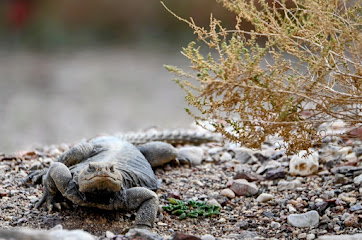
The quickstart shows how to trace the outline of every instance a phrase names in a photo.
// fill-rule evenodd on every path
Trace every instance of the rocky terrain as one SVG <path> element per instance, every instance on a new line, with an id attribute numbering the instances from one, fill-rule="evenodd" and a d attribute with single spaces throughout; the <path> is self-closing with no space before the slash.
<path id="1" fill-rule="evenodd" d="M 71 234 L 60 227 L 68 230 L 81 229 L 91 234 L 75 232 L 82 235 L 81 239 L 231 239 L 345 239 L 362 239 L 362 150 L 361 127 L 357 127 L 352 134 L 345 134 L 340 137 L 326 138 L 322 145 L 318 146 L 307 155 L 301 153 L 288 157 L 282 149 L 275 149 L 273 140 L 264 144 L 260 150 L 249 149 L 230 143 L 210 143 L 199 146 L 177 146 L 179 153 L 192 162 L 194 166 L 170 164 L 154 170 L 157 176 L 162 182 L 162 187 L 157 191 L 161 205 L 169 204 L 168 198 L 187 200 L 207 201 L 209 205 L 221 205 L 220 214 L 209 217 L 188 218 L 181 220 L 176 216 L 161 210 L 153 229 L 154 234 L 141 237 L 136 234 L 125 237 L 135 218 L 134 212 L 111 212 L 74 206 L 59 212 L 48 213 L 44 208 L 37 209 L 32 208 L 42 195 L 42 185 L 22 184 L 29 171 L 49 166 L 61 154 L 72 146 L 68 144 L 38 148 L 31 151 L 21 151 L 12 155 L 0 154 L 0 239 L 8 239 L 4 229 L 13 229 L 13 227 L 24 227 L 36 229 L 55 229 L 34 234 L 62 233 Z M 344 127 L 342 123 L 327 127 L 337 131 Z"/>

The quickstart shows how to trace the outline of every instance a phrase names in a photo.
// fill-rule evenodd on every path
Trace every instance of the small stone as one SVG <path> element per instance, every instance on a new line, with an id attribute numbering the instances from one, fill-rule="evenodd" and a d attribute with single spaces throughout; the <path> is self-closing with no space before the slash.
<path id="1" fill-rule="evenodd" d="M 211 199 L 207 201 L 208 206 L 209 205 L 213 205 L 221 207 L 221 204 L 215 199 Z"/>
<path id="2" fill-rule="evenodd" d="M 230 189 L 223 189 L 220 193 L 220 195 L 227 197 L 231 199 L 235 198 L 235 193 Z"/>
<path id="3" fill-rule="evenodd" d="M 178 157 L 177 157 L 179 160 L 188 161 L 193 165 L 196 166 L 196 165 L 200 165 L 203 159 L 204 153 L 203 149 L 199 147 L 189 146 L 191 147 L 181 147 L 178 151 Z"/>
<path id="4" fill-rule="evenodd" d="M 346 194 L 341 194 L 339 197 L 344 201 L 348 203 L 354 203 L 358 200 L 354 197 L 350 197 L 345 195 Z"/>
<path id="5" fill-rule="evenodd" d="M 242 164 L 244 164 L 248 162 L 254 158 L 256 161 L 256 158 L 250 153 L 249 153 L 246 151 L 239 149 L 241 150 L 237 149 L 234 149 L 235 154 L 234 159 L 238 161 Z"/>
<path id="6" fill-rule="evenodd" d="M 200 238 L 192 235 L 191 235 L 177 232 L 173 235 L 172 240 L 201 240 Z M 140 239 L 142 239 L 141 237 Z"/>
<path id="7" fill-rule="evenodd" d="M 343 224 L 347 227 L 354 227 L 358 228 L 360 226 L 359 221 L 359 220 L 358 216 L 352 215 L 350 215 L 350 216 L 346 218 L 343 222 Z"/>
<path id="8" fill-rule="evenodd" d="M 306 239 L 307 238 L 307 234 L 305 233 L 301 233 L 299 234 L 298 235 L 298 239 Z"/>
<path id="9" fill-rule="evenodd" d="M 283 167 L 279 167 L 281 168 L 272 169 L 268 169 L 265 175 L 265 178 L 268 180 L 273 180 L 281 178 L 284 178 L 286 174 L 286 172 Z"/>
<path id="10" fill-rule="evenodd" d="M 236 177 L 235 175 L 234 179 L 244 179 L 248 181 L 263 181 L 264 179 L 261 175 L 251 172 L 241 171 L 243 172 L 237 172 Z"/>
<path id="11" fill-rule="evenodd" d="M 167 195 L 168 197 L 169 198 L 181 199 L 181 196 L 179 191 L 177 190 L 173 190 L 169 192 L 168 193 Z"/>
<path id="12" fill-rule="evenodd" d="M 162 236 L 161 238 L 158 234 L 152 232 L 152 231 L 145 229 L 134 228 L 130 229 L 126 235 L 125 235 L 127 239 L 134 239 L 151 240 L 162 240 Z"/>
<path id="13" fill-rule="evenodd" d="M 230 153 L 226 152 L 225 152 L 221 155 L 220 160 L 220 161 L 224 161 L 223 162 L 227 161 L 231 161 L 232 159 L 232 157 Z"/>
<path id="14" fill-rule="evenodd" d="M 312 234 L 307 234 L 306 240 L 307 238 L 307 240 L 311 240 L 315 239 L 316 235 L 315 237 L 315 234 L 311 233 Z"/>
<path id="15" fill-rule="evenodd" d="M 236 226 L 240 228 L 241 229 L 248 229 L 249 228 L 249 224 L 248 221 L 241 221 L 237 223 L 236 222 Z"/>
<path id="16" fill-rule="evenodd" d="M 226 219 L 225 218 L 221 218 L 217 221 L 220 223 L 225 223 L 226 221 Z"/>
<path id="17" fill-rule="evenodd" d="M 265 193 L 263 193 L 259 195 L 256 200 L 259 202 L 260 202 L 264 203 L 269 201 L 273 199 L 273 195 Z"/>
<path id="18" fill-rule="evenodd" d="M 362 205 L 360 203 L 358 204 L 357 204 L 353 206 L 351 206 L 349 210 L 352 211 L 358 211 L 362 209 Z"/>
<path id="19" fill-rule="evenodd" d="M 106 238 L 110 239 L 115 237 L 115 234 L 114 233 L 110 231 L 106 231 L 105 236 L 106 234 Z"/>
<path id="20" fill-rule="evenodd" d="M 168 226 L 168 224 L 166 223 L 161 222 L 157 222 L 157 225 L 160 226 Z"/>
<path id="21" fill-rule="evenodd" d="M 354 180 L 353 180 L 355 185 L 358 186 L 362 185 L 362 174 L 360 174 L 360 175 L 354 178 Z"/>
<path id="22" fill-rule="evenodd" d="M 230 188 L 237 196 L 251 196 L 257 194 L 259 190 L 257 186 L 253 183 L 249 183 L 249 182 L 243 179 L 236 179 L 238 180 L 234 180 L 234 181 Z"/>
<path id="23" fill-rule="evenodd" d="M 281 224 L 277 222 L 273 221 L 271 223 L 271 227 L 274 229 L 279 229 L 281 226 Z"/>
<path id="24" fill-rule="evenodd" d="M 195 184 L 201 187 L 205 186 L 203 185 L 205 184 L 200 181 L 200 180 L 195 180 L 194 183 Z"/>
<path id="25" fill-rule="evenodd" d="M 362 147 L 357 147 L 354 149 L 354 153 L 355 152 L 357 157 L 360 157 L 362 154 Z"/>
<path id="26" fill-rule="evenodd" d="M 213 235 L 207 234 L 205 236 L 204 234 L 201 238 L 201 240 L 215 240 L 215 237 Z"/>
<path id="27" fill-rule="evenodd" d="M 322 202 L 318 202 L 314 205 L 316 205 L 316 209 L 320 215 L 323 215 L 325 210 L 326 210 L 329 204 L 327 203 L 329 202 L 324 202 L 324 201 Z"/>
<path id="28" fill-rule="evenodd" d="M 288 216 L 287 220 L 289 224 L 295 227 L 301 228 L 306 227 L 314 227 L 318 225 L 319 223 L 319 215 L 317 211 L 313 210 L 302 214 L 292 214 Z"/>
<path id="29" fill-rule="evenodd" d="M 327 191 L 323 192 L 321 196 L 322 196 L 322 198 L 327 200 L 328 199 L 332 199 L 333 198 L 335 194 L 334 190 L 329 190 L 331 191 Z"/>
<path id="30" fill-rule="evenodd" d="M 355 152 L 353 152 L 345 156 L 345 159 L 350 162 L 357 161 L 357 157 Z"/>
<path id="31" fill-rule="evenodd" d="M 349 178 L 346 177 L 342 174 L 336 174 L 333 181 L 334 184 L 347 184 L 349 182 Z"/>
<path id="32" fill-rule="evenodd" d="M 296 180 L 290 181 L 280 180 L 278 183 L 278 189 L 279 191 L 288 190 L 294 190 L 302 185 L 300 181 L 298 179 L 294 179 Z"/>

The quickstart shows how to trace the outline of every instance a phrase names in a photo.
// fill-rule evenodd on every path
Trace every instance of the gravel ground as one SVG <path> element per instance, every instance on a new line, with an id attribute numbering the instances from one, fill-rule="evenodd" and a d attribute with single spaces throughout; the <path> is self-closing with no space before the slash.
<path id="1" fill-rule="evenodd" d="M 153 231 L 166 238 L 178 231 L 200 237 L 209 233 L 217 239 L 241 239 L 246 236 L 270 239 L 314 239 L 322 235 L 331 234 L 337 235 L 362 233 L 362 154 L 361 139 L 344 137 L 326 140 L 324 144 L 317 148 L 319 164 L 317 173 L 307 176 L 293 176 L 288 173 L 291 156 L 286 156 L 282 150 L 275 150 L 271 144 L 264 144 L 261 150 L 253 150 L 226 143 L 210 143 L 195 147 L 177 146 L 180 151 L 185 151 L 195 164 L 202 159 L 202 164 L 193 166 L 169 164 L 155 170 L 157 177 L 163 181 L 162 187 L 157 191 L 161 205 L 168 204 L 168 198 L 173 197 L 185 200 L 194 200 L 211 201 L 222 206 L 219 215 L 208 218 L 196 218 L 180 220 L 164 211 L 158 216 Z M 45 147 L 10 155 L 0 154 L 0 227 L 5 229 L 13 227 L 27 227 L 39 229 L 49 229 L 60 223 L 65 229 L 82 229 L 102 239 L 107 231 L 120 235 L 125 233 L 132 226 L 135 216 L 133 212 L 111 212 L 74 206 L 61 212 L 48 213 L 44 208 L 37 210 L 32 207 L 42 195 L 42 185 L 21 184 L 31 169 L 47 166 L 72 145 L 66 144 Z M 298 214 L 314 212 L 316 210 L 318 223 L 309 227 L 294 227 L 290 216 L 294 214 L 296 218 L 303 218 Z M 247 179 L 246 183 L 250 189 L 249 196 L 245 196 L 245 188 L 237 188 L 244 180 L 235 179 Z M 195 148 L 202 152 L 201 159 L 196 159 Z"/>

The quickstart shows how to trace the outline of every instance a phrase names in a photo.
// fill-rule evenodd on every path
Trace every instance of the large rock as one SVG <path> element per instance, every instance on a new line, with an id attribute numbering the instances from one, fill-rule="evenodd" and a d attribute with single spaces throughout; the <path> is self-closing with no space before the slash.
<path id="1" fill-rule="evenodd" d="M 359 234 L 349 235 L 326 235 L 320 236 L 319 235 L 318 240 L 358 240 L 362 239 L 362 233 L 357 233 Z"/>
<path id="2" fill-rule="evenodd" d="M 319 222 L 319 215 L 317 211 L 313 210 L 302 214 L 293 214 L 289 215 L 287 220 L 289 224 L 295 227 L 301 228 L 308 227 L 314 227 L 318 226 Z"/>
<path id="3" fill-rule="evenodd" d="M 75 239 L 80 240 L 95 240 L 96 238 L 90 234 L 82 230 L 64 230 L 61 225 L 58 225 L 52 229 L 48 231 L 42 230 L 38 230 L 26 228 L 17 228 L 6 230 L 0 230 L 0 239 L 10 240 L 21 240 L 26 239 L 35 240 L 51 240 L 55 239 L 60 240 L 71 240 Z"/>
<path id="4" fill-rule="evenodd" d="M 251 196 L 257 194 L 259 190 L 257 186 L 253 183 L 250 183 L 244 179 L 235 179 L 230 188 L 237 196 Z"/>
<path id="5" fill-rule="evenodd" d="M 303 150 L 297 154 L 292 156 L 289 166 L 289 172 L 291 175 L 295 175 L 306 176 L 311 175 L 317 172 L 319 167 L 319 156 L 318 152 L 313 150 L 308 154 L 307 151 Z"/>

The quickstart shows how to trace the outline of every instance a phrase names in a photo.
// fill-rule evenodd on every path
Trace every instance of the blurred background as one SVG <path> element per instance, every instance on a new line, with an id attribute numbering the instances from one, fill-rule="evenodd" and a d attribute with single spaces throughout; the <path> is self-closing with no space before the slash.
<path id="1" fill-rule="evenodd" d="M 170 128 L 189 127 L 193 120 L 185 112 L 184 92 L 172 81 L 173 76 L 164 69 L 163 64 L 169 64 L 187 68 L 188 62 L 180 53 L 180 49 L 195 39 L 192 30 L 184 23 L 179 21 L 164 9 L 158 0 L 121 1 L 117 0 L 92 1 L 86 0 L 1 0 L 0 6 L 0 152 L 9 153 L 45 144 L 72 143 L 101 134 L 135 131 L 151 127 Z M 208 27 L 210 13 L 222 20 L 224 25 L 232 28 L 234 24 L 234 16 L 213 0 L 190 0 L 178 1 L 164 0 L 165 4 L 174 12 L 185 18 L 193 17 L 198 25 Z"/>

